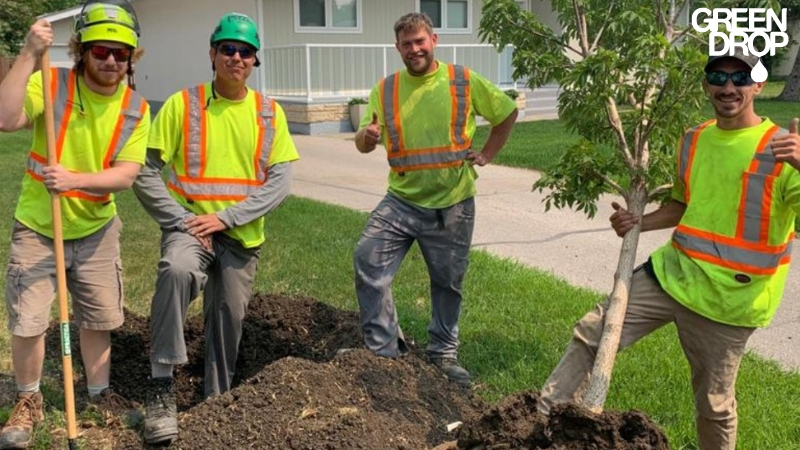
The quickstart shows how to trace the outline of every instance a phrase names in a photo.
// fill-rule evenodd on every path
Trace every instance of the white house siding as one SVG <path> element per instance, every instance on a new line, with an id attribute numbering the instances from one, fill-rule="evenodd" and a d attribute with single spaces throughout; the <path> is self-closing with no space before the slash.
<path id="1" fill-rule="evenodd" d="M 255 18 L 257 13 L 255 0 L 140 0 L 132 3 L 140 19 L 141 33 L 140 44 L 146 52 L 143 58 L 136 66 L 136 76 L 137 88 L 149 100 L 161 102 L 171 94 L 185 87 L 208 81 L 212 78 L 211 63 L 208 55 L 210 35 L 223 14 L 231 12 L 239 12 Z M 259 87 L 255 69 L 249 80 L 250 86 Z"/>
<path id="2" fill-rule="evenodd" d="M 68 54 L 68 46 L 69 40 L 73 33 L 74 25 L 74 20 L 66 19 L 53 23 L 54 41 L 50 49 L 51 66 L 62 67 L 73 67 L 73 60 Z"/>

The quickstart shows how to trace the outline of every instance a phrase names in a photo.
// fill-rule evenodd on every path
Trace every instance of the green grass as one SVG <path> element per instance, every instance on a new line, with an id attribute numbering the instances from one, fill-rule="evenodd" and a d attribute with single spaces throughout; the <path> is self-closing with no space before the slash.
<path id="1" fill-rule="evenodd" d="M 571 326 L 603 296 L 599 293 L 572 286 L 544 272 L 474 250 L 464 288 L 465 294 L 461 324 L 461 360 L 480 384 L 479 393 L 491 402 L 521 390 L 539 388 L 557 362 L 571 336 Z M 351 255 L 368 215 L 343 208 L 293 197 L 269 217 L 265 243 L 255 285 L 256 291 L 306 295 L 342 309 L 356 310 Z M 648 337 L 619 356 L 607 404 L 608 409 L 644 411 L 666 430 L 673 449 L 696 449 L 689 370 L 672 325 Z M 776 364 L 750 354 L 743 361 L 737 386 L 740 416 L 739 449 L 797 450 L 800 439 L 800 374 L 781 371 Z M 130 191 L 119 195 L 119 211 L 124 224 L 122 247 L 127 307 L 142 315 L 148 315 L 159 251 L 159 230 L 141 208 Z M 519 123 L 506 149 L 498 156 L 497 163 L 529 168 L 545 168 L 557 162 L 561 151 L 577 137 L 568 135 L 558 121 Z M 407 255 L 393 288 L 403 329 L 420 344 L 427 342 L 426 328 L 430 315 L 428 276 L 420 254 L 416 247 Z M 30 139 L 29 131 L 12 134 L 0 134 L 0 152 L 5 168 L 0 173 L 0 182 L 7 187 L 0 192 L 0 253 L 0 261 L 7 261 L 11 221 Z M 35 449 L 49 448 L 49 429 L 63 428 L 59 379 L 44 379 L 44 393 L 53 410 L 48 413 L 48 424 L 37 432 Z M 779 121 L 790 117 L 793 109 L 783 103 L 759 100 L 757 109 Z M 0 332 L 0 373 L 10 375 L 8 335 L 3 326 Z M 6 418 L 12 405 L 0 405 L 0 420 Z M 0 321 L 6 322 L 5 308 L 0 309 Z M 0 288 L 4 288 L 5 278 L 0 274 Z"/>
<path id="2" fill-rule="evenodd" d="M 513 127 L 512 136 L 502 150 L 496 157 L 493 163 L 501 165 L 539 170 L 545 170 L 557 164 L 564 151 L 579 141 L 578 136 L 567 132 L 566 128 L 559 120 L 543 120 L 541 121 L 519 122 Z M 489 126 L 482 126 L 477 128 L 474 138 L 474 148 L 480 148 L 489 136 Z"/>

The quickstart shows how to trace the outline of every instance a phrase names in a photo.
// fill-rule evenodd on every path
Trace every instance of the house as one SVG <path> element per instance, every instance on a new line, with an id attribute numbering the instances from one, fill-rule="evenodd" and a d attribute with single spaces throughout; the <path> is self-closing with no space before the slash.
<path id="1" fill-rule="evenodd" d="M 136 66 L 136 86 L 156 110 L 170 94 L 185 87 L 208 81 L 212 75 L 208 52 L 210 34 L 223 14 L 233 12 L 245 13 L 256 21 L 263 44 L 259 55 L 262 65 L 254 70 L 247 84 L 276 97 L 286 111 L 292 133 L 312 134 L 351 130 L 347 103 L 352 97 L 367 97 L 370 89 L 381 78 L 403 67 L 394 45 L 393 23 L 403 14 L 413 11 L 427 12 L 434 22 L 440 40 L 436 55 L 440 60 L 465 64 L 505 89 L 517 86 L 511 78 L 510 50 L 499 53 L 490 45 L 481 43 L 478 37 L 482 0 L 225 0 L 130 0 L 138 16 L 141 29 L 140 45 L 147 52 Z M 45 16 L 53 25 L 55 37 L 51 53 L 52 65 L 70 67 L 73 63 L 66 50 L 75 20 L 81 8 L 77 7 Z M 556 25 L 556 19 L 547 0 L 524 0 L 516 2 L 523 8 L 532 10 Z M 546 90 L 550 95 L 550 111 L 555 112 L 555 89 Z"/>

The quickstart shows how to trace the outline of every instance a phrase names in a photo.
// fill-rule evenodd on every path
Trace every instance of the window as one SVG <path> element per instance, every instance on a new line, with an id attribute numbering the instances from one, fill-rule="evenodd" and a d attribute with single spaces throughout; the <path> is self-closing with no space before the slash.
<path id="1" fill-rule="evenodd" d="M 426 14 L 430 17 L 437 32 L 452 33 L 471 33 L 471 14 L 472 0 L 418 0 L 418 11 Z"/>
<path id="2" fill-rule="evenodd" d="M 295 32 L 361 33 L 361 0 L 294 0 L 295 14 Z"/>
<path id="3" fill-rule="evenodd" d="M 529 11 L 529 5 L 528 0 L 516 0 L 515 2 L 519 7 L 521 10 L 525 11 Z"/>

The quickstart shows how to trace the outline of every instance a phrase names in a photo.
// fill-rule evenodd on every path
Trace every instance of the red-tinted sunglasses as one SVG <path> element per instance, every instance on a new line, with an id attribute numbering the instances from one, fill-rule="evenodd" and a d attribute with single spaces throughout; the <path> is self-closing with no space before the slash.
<path id="1" fill-rule="evenodd" d="M 113 55 L 116 62 L 125 62 L 129 60 L 131 54 L 131 50 L 127 48 L 111 48 L 100 45 L 92 45 L 90 48 L 90 53 L 92 57 L 98 60 L 103 61 L 107 60 L 110 55 Z"/>

